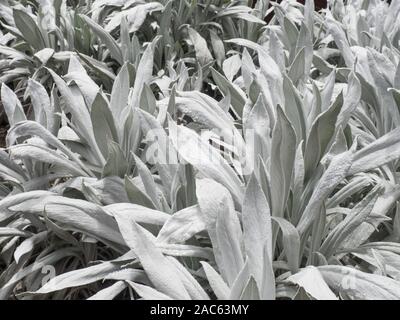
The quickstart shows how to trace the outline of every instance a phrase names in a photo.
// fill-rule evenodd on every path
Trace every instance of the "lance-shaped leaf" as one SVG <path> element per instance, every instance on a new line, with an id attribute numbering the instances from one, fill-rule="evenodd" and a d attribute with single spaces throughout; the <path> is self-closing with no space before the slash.
<path id="1" fill-rule="evenodd" d="M 192 300 L 209 300 L 209 297 L 205 291 L 201 286 L 198 281 L 194 278 L 188 269 L 179 262 L 176 258 L 170 256 L 166 258 L 175 266 L 177 271 L 179 274 L 183 284 L 190 296 Z"/>
<path id="2" fill-rule="evenodd" d="M 115 79 L 112 89 L 110 103 L 110 108 L 113 115 L 117 121 L 121 121 L 121 116 L 122 112 L 128 104 L 128 98 L 129 94 L 130 84 L 129 68 L 126 62 L 120 69 L 118 74 Z"/>
<path id="3" fill-rule="evenodd" d="M 341 92 L 338 96 L 333 104 L 329 108 L 329 109 L 319 115 L 313 123 L 307 141 L 304 158 L 305 164 L 305 176 L 306 180 L 310 178 L 312 172 L 317 166 L 319 162 L 327 150 L 329 144 L 335 132 L 337 119 L 343 103 L 343 96 Z"/>
<path id="4" fill-rule="evenodd" d="M 278 105 L 277 112 L 277 120 L 274 127 L 272 135 L 270 175 L 272 208 L 272 215 L 274 216 L 283 217 L 290 188 L 296 150 L 296 135 L 292 125 L 282 110 Z"/>
<path id="5" fill-rule="evenodd" d="M 267 159 L 270 153 L 270 147 L 271 143 L 270 134 L 270 121 L 267 109 L 266 109 L 262 95 L 260 94 L 256 102 L 253 107 L 250 111 L 243 124 L 245 132 L 245 138 L 250 141 L 246 141 L 246 159 L 249 169 L 253 170 L 260 156 L 263 159 Z"/>
<path id="6" fill-rule="evenodd" d="M 127 172 L 128 164 L 126 159 L 119 145 L 112 141 L 108 141 L 108 152 L 107 161 L 103 168 L 102 177 L 103 178 L 107 176 L 115 176 L 124 177 Z"/>
<path id="7" fill-rule="evenodd" d="M 25 114 L 21 104 L 18 98 L 14 92 L 4 83 L 2 83 L 1 88 L 1 99 L 4 110 L 7 116 L 8 121 L 11 126 L 20 121 L 22 121 L 26 120 Z"/>
<path id="8" fill-rule="evenodd" d="M 68 72 L 64 77 L 64 78 L 68 83 L 72 82 L 76 84 L 81 92 L 88 107 L 91 108 L 93 102 L 99 90 L 98 85 L 94 81 L 87 73 L 85 69 L 81 64 L 78 59 L 75 55 L 71 55 L 69 63 Z"/>
<path id="9" fill-rule="evenodd" d="M 192 27 L 188 27 L 187 30 L 189 37 L 189 38 L 191 42 L 194 47 L 196 53 L 196 57 L 198 60 L 201 66 L 205 66 L 206 65 L 214 60 L 208 48 L 206 40 L 194 29 Z"/>
<path id="10" fill-rule="evenodd" d="M 161 242 L 182 243 L 189 239 L 196 234 L 206 229 L 206 223 L 198 205 L 196 205 L 181 210 L 173 214 L 166 222 L 163 226 L 158 235 L 157 240 Z"/>
<path id="11" fill-rule="evenodd" d="M 165 8 L 161 3 L 157 2 L 150 2 L 148 3 L 139 3 L 133 7 L 122 11 L 117 13 L 113 15 L 108 23 L 105 28 L 105 31 L 108 33 L 112 32 L 114 29 L 121 25 L 122 19 L 126 19 L 128 23 L 129 27 L 129 33 L 135 32 L 139 29 L 144 22 L 147 15 L 155 11 L 161 11 Z"/>
<path id="12" fill-rule="evenodd" d="M 190 297 L 176 271 L 176 267 L 168 260 L 156 246 L 145 230 L 134 222 L 130 221 L 124 215 L 117 214 L 116 218 L 123 237 L 128 246 L 134 251 L 147 275 L 157 290 L 158 290 L 162 293 L 175 299 L 189 299 Z"/>
<path id="13" fill-rule="evenodd" d="M 148 112 L 138 109 L 137 111 L 139 116 L 141 127 L 145 136 L 148 146 L 146 150 L 146 157 L 150 163 L 153 163 L 157 169 L 164 186 L 170 188 L 174 176 L 177 169 L 177 154 L 164 129 L 156 118 L 149 114 Z"/>
<path id="14" fill-rule="evenodd" d="M 384 276 L 363 272 L 351 267 L 330 265 L 328 266 L 322 266 L 318 267 L 324 279 L 331 288 L 342 296 L 349 299 L 366 300 L 396 300 L 400 299 L 400 282 Z"/>
<path id="15" fill-rule="evenodd" d="M 123 56 L 120 47 L 111 35 L 99 25 L 87 16 L 83 14 L 80 14 L 79 17 L 83 19 L 93 32 L 106 46 L 110 51 L 112 57 L 121 65 L 123 65 Z"/>
<path id="16" fill-rule="evenodd" d="M 97 143 L 104 157 L 107 157 L 108 153 L 108 146 L 107 142 L 110 141 L 118 142 L 119 141 L 117 128 L 115 119 L 109 107 L 108 102 L 102 93 L 98 92 L 92 104 L 90 115 L 93 126 L 94 135 Z"/>
<path id="17" fill-rule="evenodd" d="M 381 192 L 380 187 L 375 187 L 367 196 L 362 199 L 340 223 L 336 225 L 334 229 L 329 233 L 321 247 L 319 251 L 327 258 L 334 254 L 336 249 L 340 248 L 341 242 L 347 238 L 351 233 L 355 231 L 360 224 L 365 221 L 368 216 L 371 212 L 380 193 Z"/>
<path id="18" fill-rule="evenodd" d="M 305 291 L 315 299 L 320 300 L 339 300 L 329 287 L 322 276 L 320 272 L 316 267 L 312 266 L 307 267 L 302 269 L 297 273 L 287 278 L 287 281 L 298 285 L 299 287 L 304 288 Z"/>
<path id="19" fill-rule="evenodd" d="M 58 167 L 58 169 L 64 168 L 67 173 L 78 176 L 87 176 L 87 173 L 78 167 L 77 167 L 75 162 L 69 160 L 55 151 L 47 147 L 34 144 L 21 144 L 19 145 L 15 145 L 9 148 L 12 157 L 20 159 L 30 159 L 35 160 L 39 162 L 47 163 Z"/>
<path id="20" fill-rule="evenodd" d="M 52 128 L 54 121 L 55 116 L 52 112 L 50 99 L 43 85 L 33 79 L 29 79 L 27 88 L 25 92 L 25 97 L 30 96 L 35 116 L 35 121 L 39 123 L 48 129 Z"/>
<path id="21" fill-rule="evenodd" d="M 0 221 L 2 221 L 6 219 L 14 214 L 14 212 L 10 211 L 9 208 L 18 204 L 23 203 L 29 200 L 33 200 L 37 201 L 37 199 L 48 196 L 53 196 L 56 194 L 54 193 L 49 191 L 41 190 L 36 190 L 34 191 L 25 192 L 21 193 L 12 195 L 12 194 L 0 200 Z"/>
<path id="22" fill-rule="evenodd" d="M 300 260 L 299 262 L 300 256 L 300 238 L 299 234 L 297 230 L 290 222 L 283 218 L 277 217 L 271 217 L 276 222 L 277 222 L 282 232 L 283 238 L 283 245 L 288 263 L 289 267 L 293 273 L 297 272 L 299 266 Z"/>
<path id="23" fill-rule="evenodd" d="M 224 280 L 213 267 L 206 262 L 202 261 L 200 262 L 203 268 L 206 275 L 208 281 L 213 291 L 217 297 L 217 298 L 221 300 L 225 300 L 228 299 L 230 291 L 229 287 L 227 285 Z"/>
<path id="24" fill-rule="evenodd" d="M 272 232 L 270 208 L 263 192 L 254 174 L 251 177 L 246 190 L 242 210 L 242 218 L 245 250 L 248 258 L 248 267 L 260 291 L 260 295 L 261 299 L 267 298 L 264 296 L 263 279 L 265 273 L 271 272 L 271 269 L 267 268 L 266 267 L 264 259 L 269 259 L 271 266 L 273 257 L 272 248 Z M 272 284 L 265 284 L 267 285 L 275 290 L 274 285 Z M 267 256 L 264 258 L 264 251 L 266 247 Z M 271 276 L 271 278 L 274 278 L 273 272 Z"/>
<path id="25" fill-rule="evenodd" d="M 67 85 L 64 80 L 59 77 L 55 72 L 50 69 L 47 69 L 53 78 L 56 85 L 66 103 L 65 105 L 67 112 L 70 112 L 73 118 L 72 121 L 76 124 L 77 134 L 80 134 L 84 141 L 88 143 L 94 153 L 98 157 L 98 161 L 102 164 L 106 163 L 97 144 L 94 136 L 92 123 L 90 117 L 89 111 L 85 105 L 80 105 L 74 95 L 71 89 Z"/>
<path id="26" fill-rule="evenodd" d="M 240 87 L 233 83 L 227 80 L 226 78 L 213 68 L 211 66 L 211 71 L 214 81 L 218 85 L 218 89 L 222 92 L 225 97 L 229 95 L 231 99 L 231 104 L 236 113 L 240 117 L 242 117 L 243 109 L 246 102 L 246 98 L 245 94 Z"/>
<path id="27" fill-rule="evenodd" d="M 207 225 L 207 230 L 213 245 L 213 249 L 216 261 L 220 272 L 226 282 L 231 286 L 244 264 L 243 254 L 241 250 L 242 232 L 239 220 L 234 209 L 232 198 L 229 192 L 225 187 L 211 179 L 201 179 L 196 181 L 196 194 L 199 204 L 201 212 Z"/>
<path id="28" fill-rule="evenodd" d="M 136 71 L 136 75 L 132 94 L 132 98 L 130 103 L 130 107 L 139 107 L 139 103 L 142 91 L 145 84 L 149 84 L 152 77 L 153 65 L 154 53 L 155 47 L 161 37 L 157 36 L 153 40 L 146 48 L 141 58 L 138 66 Z"/>
<path id="29" fill-rule="evenodd" d="M 32 200 L 14 204 L 10 209 L 15 212 L 21 212 L 44 216 L 61 224 L 64 229 L 79 232 L 103 242 L 115 248 L 116 245 L 123 246 L 125 245 L 114 218 L 110 215 L 100 206 L 90 202 L 78 199 L 73 199 L 60 196 L 49 196 L 36 200 Z"/>
<path id="30" fill-rule="evenodd" d="M 354 144 L 352 148 L 348 151 L 333 157 L 327 169 L 319 180 L 315 187 L 311 197 L 297 226 L 300 234 L 306 231 L 307 229 L 318 214 L 324 202 L 334 189 L 348 174 L 351 167 L 354 155 L 354 150 L 357 144 Z"/>
<path id="31" fill-rule="evenodd" d="M 91 172 L 86 165 L 82 163 L 78 156 L 69 149 L 57 138 L 47 130 L 43 126 L 36 122 L 27 120 L 19 122 L 12 127 L 9 131 L 6 138 L 7 144 L 11 146 L 19 139 L 25 136 L 35 136 L 40 137 L 44 141 L 55 148 L 59 149 L 61 151 L 77 164 L 79 165 L 80 169 L 91 175 Z"/>
<path id="32" fill-rule="evenodd" d="M 39 294 L 43 294 L 61 290 L 63 289 L 76 287 L 85 285 L 104 279 L 108 275 L 116 271 L 121 269 L 121 264 L 110 261 L 108 261 L 99 264 L 80 269 L 75 270 L 61 274 L 53 278 L 34 293 Z"/>
<path id="33" fill-rule="evenodd" d="M 151 209 L 138 204 L 124 203 L 115 203 L 117 204 L 112 204 L 103 207 L 103 210 L 113 216 L 120 215 L 124 215 L 128 219 L 137 223 L 142 224 L 151 224 L 159 226 L 163 226 L 166 222 L 171 216 L 164 212 Z"/>
<path id="34" fill-rule="evenodd" d="M 354 156 L 354 160 L 348 174 L 354 174 L 356 173 L 370 170 L 390 162 L 396 159 L 400 158 L 400 128 L 397 128 L 383 136 L 356 152 Z"/>
<path id="35" fill-rule="evenodd" d="M 225 186 L 231 193 L 237 203 L 241 206 L 243 195 L 242 190 L 242 184 L 236 173 L 214 147 L 203 141 L 201 139 L 194 131 L 182 126 L 178 126 L 169 120 L 170 138 L 179 154 L 183 159 L 191 164 L 205 176 L 214 179 Z"/>
<path id="36" fill-rule="evenodd" d="M 155 208 L 153 203 L 151 199 L 146 195 L 146 193 L 139 188 L 134 181 L 127 176 L 125 176 L 125 187 L 127 195 L 129 199 L 132 203 L 144 206 L 148 208 L 154 209 Z"/>
<path id="37" fill-rule="evenodd" d="M 14 21 L 16 26 L 23 36 L 26 41 L 36 49 L 40 50 L 46 47 L 44 39 L 36 23 L 30 15 L 26 12 L 22 10 L 18 9 L 13 9 L 13 13 Z"/>

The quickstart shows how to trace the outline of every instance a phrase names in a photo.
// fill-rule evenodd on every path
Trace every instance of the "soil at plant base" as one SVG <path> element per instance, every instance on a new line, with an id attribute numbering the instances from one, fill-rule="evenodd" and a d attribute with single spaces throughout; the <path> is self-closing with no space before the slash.
<path id="1" fill-rule="evenodd" d="M 7 134 L 8 129 L 8 125 L 6 126 L 7 125 L 4 125 L 0 126 L 0 147 L 3 148 L 6 146 L 5 142 L 5 138 Z"/>

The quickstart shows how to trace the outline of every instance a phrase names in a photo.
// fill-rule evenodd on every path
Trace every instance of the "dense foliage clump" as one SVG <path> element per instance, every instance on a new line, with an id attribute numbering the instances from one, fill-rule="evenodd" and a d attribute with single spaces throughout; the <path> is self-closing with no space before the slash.
<path id="1" fill-rule="evenodd" d="M 293 1 L 151 0 L 40 0 L 24 1 L 0 0 L 0 63 L 1 105 L 5 124 L 10 125 L 0 155 L 0 299 L 396 299 L 400 299 L 400 66 L 400 1 L 360 0 L 330 0 L 327 8 L 316 12 L 313 0 L 307 0 L 304 5 Z"/>

